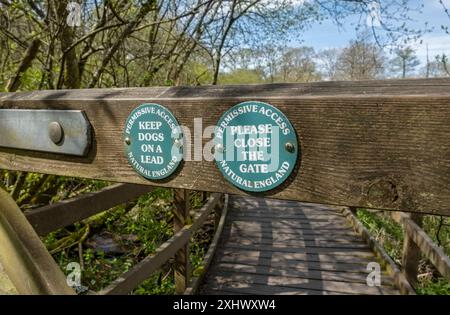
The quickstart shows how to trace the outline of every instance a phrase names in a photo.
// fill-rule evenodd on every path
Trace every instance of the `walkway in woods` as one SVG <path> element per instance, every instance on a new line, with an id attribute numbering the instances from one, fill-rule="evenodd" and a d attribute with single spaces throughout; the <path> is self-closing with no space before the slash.
<path id="1" fill-rule="evenodd" d="M 366 280 L 369 273 L 366 269 L 368 263 L 378 261 L 373 252 L 352 229 L 350 224 L 337 208 L 314 204 L 239 196 L 230 196 L 229 212 L 218 249 L 206 277 L 200 293 L 205 294 L 400 294 L 393 286 L 393 279 L 383 270 L 380 287 L 368 287 Z"/>

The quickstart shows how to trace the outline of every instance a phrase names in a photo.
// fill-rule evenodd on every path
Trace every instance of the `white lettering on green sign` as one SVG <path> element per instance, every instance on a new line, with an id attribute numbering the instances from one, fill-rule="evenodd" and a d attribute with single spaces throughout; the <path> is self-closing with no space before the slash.
<path id="1" fill-rule="evenodd" d="M 171 112 L 163 106 L 156 104 L 143 104 L 135 109 L 129 116 L 125 125 L 124 135 L 127 155 L 127 159 L 136 172 L 148 179 L 162 179 L 168 177 L 174 172 L 182 158 L 182 148 L 173 145 L 175 139 L 181 138 L 181 130 L 175 118 Z"/>
<path id="2" fill-rule="evenodd" d="M 225 178 L 240 189 L 257 192 L 270 190 L 282 184 L 289 176 L 295 167 L 299 150 L 295 130 L 285 115 L 275 107 L 267 103 L 251 101 L 242 103 L 233 107 L 222 116 L 217 125 L 215 132 L 215 141 L 216 149 L 215 156 L 217 165 Z"/>

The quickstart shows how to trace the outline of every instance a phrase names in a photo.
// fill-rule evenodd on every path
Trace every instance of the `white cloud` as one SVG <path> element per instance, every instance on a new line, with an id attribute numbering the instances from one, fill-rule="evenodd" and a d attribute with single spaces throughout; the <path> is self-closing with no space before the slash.
<path id="1" fill-rule="evenodd" d="M 416 51 L 418 58 L 425 63 L 427 54 L 427 46 L 428 44 L 428 49 L 430 60 L 432 60 L 435 55 L 446 53 L 448 56 L 450 53 L 450 34 L 445 34 L 433 35 L 425 35 L 422 39 L 422 44 L 413 45 Z"/>

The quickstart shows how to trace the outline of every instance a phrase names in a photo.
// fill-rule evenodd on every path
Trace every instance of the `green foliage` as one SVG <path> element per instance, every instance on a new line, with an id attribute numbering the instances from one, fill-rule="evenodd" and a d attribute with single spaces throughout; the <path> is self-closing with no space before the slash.
<path id="1" fill-rule="evenodd" d="M 424 229 L 434 242 L 442 247 L 447 255 L 450 256 L 450 217 L 432 216 L 425 216 L 423 222 L 423 227 Z"/>
<path id="2" fill-rule="evenodd" d="M 252 84 L 261 83 L 265 82 L 261 74 L 256 70 L 240 69 L 235 70 L 229 73 L 222 73 L 220 76 L 219 80 L 220 84 Z"/>
<path id="3" fill-rule="evenodd" d="M 143 259 L 154 252 L 159 246 L 173 235 L 173 189 L 158 188 L 153 191 L 137 199 L 134 203 L 118 206 L 89 218 L 82 223 L 77 223 L 72 226 L 51 233 L 43 239 L 45 245 L 50 249 L 58 248 L 61 241 L 69 237 L 77 239 L 79 235 L 88 224 L 91 228 L 90 238 L 99 233 L 109 233 L 113 238 L 124 250 L 124 254 L 108 254 L 91 246 L 89 241 L 84 241 L 80 258 L 79 246 L 71 246 L 55 253 L 54 257 L 64 272 L 69 273 L 65 268 L 71 262 L 78 262 L 85 267 L 82 272 L 82 286 L 94 291 L 99 291 Z M 155 294 L 174 294 L 175 290 L 174 285 L 172 262 L 167 262 L 162 268 L 139 286 L 131 293 L 136 295 Z M 196 273 L 200 270 L 204 254 L 209 246 L 212 230 L 210 225 L 207 229 L 201 229 L 194 237 L 191 243 L 190 258 L 193 269 Z M 196 193 L 191 196 L 191 206 L 193 210 L 200 208 L 203 204 L 202 194 Z M 89 183 L 97 188 L 102 186 L 102 183 Z"/>
<path id="4" fill-rule="evenodd" d="M 417 289 L 417 293 L 423 295 L 450 295 L 450 283 L 444 279 L 438 279 L 435 281 L 428 281 L 420 283 L 420 285 Z"/>
<path id="5" fill-rule="evenodd" d="M 145 281 L 137 288 L 133 292 L 134 295 L 147 295 L 151 294 L 164 295 L 170 295 L 175 294 L 175 288 L 174 284 L 173 273 L 168 273 L 170 274 L 163 275 L 163 271 L 152 275 L 149 279 Z"/>
<path id="6" fill-rule="evenodd" d="M 399 264 L 401 260 L 401 256 L 403 245 L 403 231 L 401 225 L 397 223 L 388 216 L 386 215 L 373 212 L 363 209 L 358 209 L 357 214 L 358 218 L 364 225 L 372 234 L 384 247 L 387 253 Z"/>

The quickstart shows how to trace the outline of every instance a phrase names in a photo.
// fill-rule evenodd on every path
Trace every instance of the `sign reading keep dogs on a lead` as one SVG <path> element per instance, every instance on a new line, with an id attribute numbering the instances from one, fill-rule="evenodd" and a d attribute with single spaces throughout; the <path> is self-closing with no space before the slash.
<path id="1" fill-rule="evenodd" d="M 295 167 L 299 151 L 296 133 L 290 122 L 284 114 L 274 106 L 262 102 L 250 101 L 237 104 L 222 115 L 217 125 L 214 138 L 216 163 L 224 177 L 235 186 L 246 191 L 259 192 L 271 190 L 283 183 L 289 176 Z"/>
<path id="2" fill-rule="evenodd" d="M 183 157 L 183 142 L 181 129 L 174 115 L 166 108 L 161 105 L 149 103 L 151 104 L 143 104 L 133 110 L 126 121 L 123 135 L 125 144 L 126 155 L 129 163 L 137 173 L 146 178 L 152 180 L 158 180 L 163 179 L 171 175 L 177 168 Z"/>

